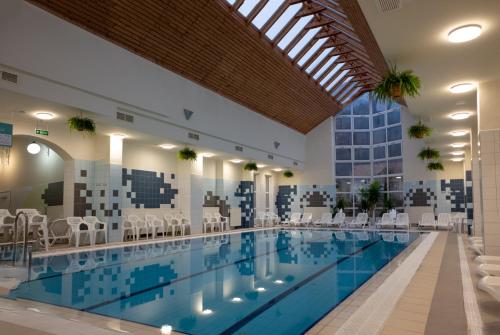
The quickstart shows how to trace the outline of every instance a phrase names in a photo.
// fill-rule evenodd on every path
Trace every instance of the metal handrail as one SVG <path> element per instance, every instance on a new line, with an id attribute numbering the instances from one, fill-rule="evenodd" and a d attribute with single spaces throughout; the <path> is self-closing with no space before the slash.
<path id="1" fill-rule="evenodd" d="M 27 214 L 22 211 L 18 213 L 17 213 L 15 218 L 14 225 L 13 249 L 13 262 L 15 265 L 16 257 L 17 244 L 18 226 L 18 218 L 22 215 L 24 216 L 25 222 L 24 232 L 23 253 L 23 265 L 26 264 L 27 253 L 28 243 L 28 234 L 29 218 Z"/>

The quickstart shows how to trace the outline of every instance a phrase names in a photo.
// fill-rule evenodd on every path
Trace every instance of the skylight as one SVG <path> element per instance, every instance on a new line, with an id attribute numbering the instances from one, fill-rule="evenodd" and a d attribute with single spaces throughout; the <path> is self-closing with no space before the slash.
<path id="1" fill-rule="evenodd" d="M 259 2 L 261 0 L 245 0 L 238 10 L 242 15 L 246 17 L 255 7 Z"/>
<path id="2" fill-rule="evenodd" d="M 343 62 L 342 64 L 338 64 L 321 80 L 320 85 L 322 86 L 330 80 L 333 76 L 343 65 Z"/>
<path id="3" fill-rule="evenodd" d="M 278 47 L 283 50 L 284 49 L 289 45 L 292 41 L 303 29 L 312 19 L 314 15 L 310 15 L 305 17 L 300 18 L 297 22 L 281 40 L 278 44 Z"/>
<path id="4" fill-rule="evenodd" d="M 266 35 L 269 39 L 274 40 L 274 39 L 290 21 L 295 15 L 302 7 L 302 3 L 300 3 L 289 6 L 285 11 L 277 20 L 266 33 Z"/>
<path id="5" fill-rule="evenodd" d="M 330 83 L 326 89 L 328 91 L 329 91 L 349 72 L 348 70 L 344 70 L 341 74 L 339 74 L 335 80 Z M 340 63 L 335 67 L 333 71 L 337 72 L 345 63 Z"/>
<path id="6" fill-rule="evenodd" d="M 319 28 L 310 29 L 299 41 L 292 49 L 288 54 L 290 58 L 294 59 L 299 52 L 304 48 L 319 31 L 321 28 L 317 27 Z"/>
<path id="7" fill-rule="evenodd" d="M 315 42 L 314 44 L 304 55 L 298 62 L 297 64 L 300 66 L 303 66 L 318 50 L 327 40 L 327 38 L 323 38 Z"/>
<path id="8" fill-rule="evenodd" d="M 327 55 L 333 50 L 333 47 L 329 48 L 328 48 L 322 51 L 318 57 L 312 62 L 306 70 L 306 73 L 310 74 L 318 65 L 318 64 L 322 62 Z"/>
<path id="9" fill-rule="evenodd" d="M 352 79 L 354 77 L 350 76 L 352 77 L 349 77 L 340 85 L 339 86 L 332 94 L 333 96 L 337 96 L 348 84 Z"/>
<path id="10" fill-rule="evenodd" d="M 226 0 L 230 5 L 234 5 L 236 1 L 237 0 Z"/>
<path id="11" fill-rule="evenodd" d="M 347 88 L 337 97 L 339 100 L 340 101 L 344 99 L 344 97 L 346 97 L 356 85 L 358 83 L 351 83 L 346 86 Z"/>
<path id="12" fill-rule="evenodd" d="M 347 102 L 356 94 L 361 90 L 361 87 L 358 87 L 352 91 L 342 102 L 342 104 L 345 104 Z"/>
<path id="13" fill-rule="evenodd" d="M 278 9 L 284 1 L 285 0 L 274 0 L 267 2 L 267 3 L 258 14 L 252 22 L 258 29 L 261 29 L 266 23 L 270 18 Z"/>
<path id="14" fill-rule="evenodd" d="M 338 57 L 339 56 L 334 56 L 336 57 L 331 57 L 318 71 L 314 74 L 313 79 L 316 80 L 333 64 Z"/>

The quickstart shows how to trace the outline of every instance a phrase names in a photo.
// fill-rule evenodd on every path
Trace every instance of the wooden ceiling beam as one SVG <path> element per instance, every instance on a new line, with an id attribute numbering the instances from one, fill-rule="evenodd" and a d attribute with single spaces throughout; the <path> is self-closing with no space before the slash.
<path id="1" fill-rule="evenodd" d="M 277 10 L 269 19 L 263 26 L 261 29 L 261 31 L 265 34 L 276 22 L 286 10 L 288 8 L 288 4 L 285 0 L 285 2 L 283 2 Z"/>
<path id="2" fill-rule="evenodd" d="M 318 48 L 314 54 L 302 65 L 302 69 L 306 69 L 322 54 L 324 50 L 320 48 Z M 327 54 L 324 58 L 328 57 L 329 54 Z M 330 50 L 330 54 L 332 51 L 334 50 Z"/>
<path id="3" fill-rule="evenodd" d="M 301 10 L 295 15 L 295 18 L 301 18 L 309 15 L 313 15 L 321 12 L 325 10 L 326 8 L 322 6 L 313 6 L 309 7 L 307 6 L 303 6 Z"/>
<path id="4" fill-rule="evenodd" d="M 304 29 L 307 30 L 308 30 L 320 27 L 327 26 L 333 23 L 335 21 L 333 20 L 329 20 L 322 17 L 320 18 L 322 19 L 312 21 L 305 26 Z"/>
<path id="5" fill-rule="evenodd" d="M 254 20 L 257 15 L 258 15 L 268 2 L 270 0 L 260 0 L 257 4 L 251 11 L 247 16 L 247 22 L 250 23 Z"/>

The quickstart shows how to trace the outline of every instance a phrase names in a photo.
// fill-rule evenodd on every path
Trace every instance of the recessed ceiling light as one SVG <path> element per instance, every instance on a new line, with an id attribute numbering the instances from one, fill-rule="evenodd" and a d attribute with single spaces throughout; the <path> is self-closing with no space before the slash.
<path id="1" fill-rule="evenodd" d="M 450 118 L 454 120 L 463 120 L 468 118 L 472 115 L 471 114 L 470 112 L 462 111 L 460 112 L 456 112 L 449 115 Z"/>
<path id="2" fill-rule="evenodd" d="M 449 153 L 454 156 L 459 156 L 464 154 L 464 151 L 454 151 Z"/>
<path id="3" fill-rule="evenodd" d="M 462 157 L 458 157 L 454 158 L 449 159 L 454 162 L 460 162 L 464 160 L 464 158 Z"/>
<path id="4" fill-rule="evenodd" d="M 201 313 L 205 315 L 209 315 L 213 313 L 214 312 L 210 309 L 206 309 L 201 312 Z"/>
<path id="5" fill-rule="evenodd" d="M 203 157 L 210 158 L 215 156 L 215 154 L 210 152 L 203 152 L 205 153 L 201 153 L 202 158 Z"/>
<path id="6" fill-rule="evenodd" d="M 160 144 L 159 147 L 161 147 L 163 149 L 170 150 L 176 147 L 176 145 L 172 144 Z"/>
<path id="7" fill-rule="evenodd" d="M 263 287 L 258 287 L 256 290 L 259 292 L 263 292 L 267 290 Z"/>
<path id="8" fill-rule="evenodd" d="M 239 297 L 234 297 L 230 300 L 233 302 L 242 302 L 242 299 Z"/>
<path id="9" fill-rule="evenodd" d="M 452 85 L 449 89 L 452 93 L 456 94 L 465 93 L 471 91 L 475 89 L 475 85 L 472 83 L 468 83 L 463 83 Z"/>
<path id="10" fill-rule="evenodd" d="M 454 148 L 461 148 L 465 147 L 466 144 L 464 143 L 452 143 L 450 146 Z"/>
<path id="11" fill-rule="evenodd" d="M 257 164 L 258 169 L 259 168 L 263 168 L 267 166 L 264 164 Z"/>
<path id="12" fill-rule="evenodd" d="M 36 112 L 35 115 L 35 117 L 41 120 L 50 120 L 54 118 L 56 116 L 53 113 L 49 112 Z"/>
<path id="13" fill-rule="evenodd" d="M 280 279 L 276 280 L 275 279 L 274 283 L 280 285 L 284 283 L 284 281 L 282 280 L 278 280 Z"/>
<path id="14" fill-rule="evenodd" d="M 481 35 L 481 26 L 477 24 L 472 24 L 461 26 L 450 31 L 448 35 L 448 40 L 452 43 L 461 43 L 469 41 L 475 39 Z"/>
<path id="15" fill-rule="evenodd" d="M 238 164 L 242 162 L 242 160 L 240 159 L 233 159 L 229 161 L 236 164 Z"/>
<path id="16" fill-rule="evenodd" d="M 280 172 L 284 170 L 281 168 L 274 168 L 273 171 L 278 172 Z"/>
<path id="17" fill-rule="evenodd" d="M 454 130 L 456 131 L 451 131 L 449 134 L 455 137 L 458 137 L 463 136 L 468 134 L 468 131 L 466 130 Z"/>
<path id="18" fill-rule="evenodd" d="M 396 179 L 402 179 L 402 177 L 400 176 L 396 176 Z"/>

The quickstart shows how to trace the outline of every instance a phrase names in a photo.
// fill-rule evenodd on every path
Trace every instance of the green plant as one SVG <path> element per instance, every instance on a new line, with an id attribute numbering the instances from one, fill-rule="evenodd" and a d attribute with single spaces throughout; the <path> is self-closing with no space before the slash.
<path id="1" fill-rule="evenodd" d="M 359 190 L 360 194 L 360 206 L 362 210 L 365 210 L 370 213 L 371 211 L 372 217 L 374 214 L 374 210 L 377 203 L 380 197 L 381 191 L 381 185 L 379 181 L 374 181 L 366 188 L 362 188 Z"/>
<path id="2" fill-rule="evenodd" d="M 342 209 L 343 210 L 344 210 L 346 206 L 346 202 L 344 198 L 340 197 L 339 199 L 338 197 L 335 208 L 338 210 Z"/>
<path id="3" fill-rule="evenodd" d="M 383 212 L 386 213 L 390 211 L 390 210 L 394 208 L 394 206 L 392 198 L 386 193 L 384 195 L 383 208 Z"/>
<path id="4" fill-rule="evenodd" d="M 422 160 L 438 160 L 440 157 L 440 153 L 438 150 L 428 147 L 423 149 L 419 152 L 418 157 Z"/>
<path id="5" fill-rule="evenodd" d="M 444 167 L 441 162 L 429 162 L 427 166 L 428 170 L 433 171 L 439 170 L 442 171 L 444 170 Z"/>
<path id="6" fill-rule="evenodd" d="M 283 176 L 287 178 L 290 178 L 294 176 L 293 172 L 290 170 L 286 170 L 283 172 Z"/>
<path id="7" fill-rule="evenodd" d="M 410 138 L 414 138 L 421 139 L 430 136 L 432 132 L 432 128 L 429 127 L 424 124 L 420 121 L 418 123 L 408 128 L 408 134 Z"/>
<path id="8" fill-rule="evenodd" d="M 399 71 L 396 65 L 393 65 L 386 74 L 374 90 L 374 94 L 376 98 L 382 101 L 385 101 L 393 99 L 403 98 L 407 96 L 414 97 L 419 95 L 421 84 L 419 77 L 414 74 L 412 70 L 407 70 Z"/>
<path id="9" fill-rule="evenodd" d="M 95 122 L 91 119 L 86 117 L 80 116 L 75 116 L 69 119 L 68 120 L 68 125 L 70 130 L 75 130 L 80 132 L 84 132 L 88 133 L 92 135 L 96 133 L 96 127 Z"/>
<path id="10" fill-rule="evenodd" d="M 257 171 L 258 169 L 257 164 L 254 162 L 249 162 L 244 165 L 244 170 L 249 171 Z"/>
<path id="11" fill-rule="evenodd" d="M 188 147 L 185 147 L 185 148 L 179 151 L 178 154 L 178 158 L 182 160 L 187 160 L 195 161 L 197 158 L 197 153 L 193 150 Z"/>

